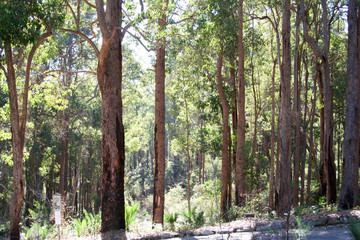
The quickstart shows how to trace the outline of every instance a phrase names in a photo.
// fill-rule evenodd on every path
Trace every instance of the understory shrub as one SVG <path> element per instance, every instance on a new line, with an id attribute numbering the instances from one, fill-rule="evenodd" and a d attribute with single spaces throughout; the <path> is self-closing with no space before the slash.
<path id="1" fill-rule="evenodd" d="M 351 232 L 356 240 L 360 240 L 360 224 L 358 220 L 354 217 L 350 217 L 349 222 L 349 228 Z"/>
<path id="2" fill-rule="evenodd" d="M 140 204 L 139 202 L 134 202 L 131 206 L 127 204 L 125 204 L 125 222 L 126 228 L 128 231 L 130 226 L 136 219 L 136 215 L 139 208 Z"/>
<path id="3" fill-rule="evenodd" d="M 99 232 L 101 225 L 101 215 L 99 214 L 94 215 L 94 214 L 87 212 L 84 208 L 84 214 L 83 218 L 74 218 L 73 217 L 71 226 L 75 231 L 77 236 L 79 237 L 85 235 L 94 235 Z"/>

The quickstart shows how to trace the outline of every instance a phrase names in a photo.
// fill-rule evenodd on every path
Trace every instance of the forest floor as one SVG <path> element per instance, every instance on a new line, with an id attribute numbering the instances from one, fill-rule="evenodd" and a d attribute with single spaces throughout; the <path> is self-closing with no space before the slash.
<path id="1" fill-rule="evenodd" d="M 305 215 L 303 216 L 292 216 L 288 219 L 245 218 L 238 220 L 213 226 L 208 226 L 192 230 L 171 232 L 167 231 L 155 232 L 138 232 L 132 231 L 123 233 L 117 232 L 112 232 L 104 234 L 79 238 L 84 240 L 116 239 L 130 239 L 134 240 L 157 239 L 168 239 L 174 240 L 185 239 L 189 240 L 202 239 L 207 239 L 212 240 L 219 239 L 242 239 L 246 240 L 259 239 L 283 239 L 334 240 L 339 239 L 343 240 L 352 239 L 352 236 L 348 228 L 349 218 L 352 216 L 360 220 L 360 210 L 353 210 L 349 211 L 344 211 Z M 143 222 L 144 226 L 149 223 Z M 75 239 L 73 238 L 61 238 L 64 239 Z"/>

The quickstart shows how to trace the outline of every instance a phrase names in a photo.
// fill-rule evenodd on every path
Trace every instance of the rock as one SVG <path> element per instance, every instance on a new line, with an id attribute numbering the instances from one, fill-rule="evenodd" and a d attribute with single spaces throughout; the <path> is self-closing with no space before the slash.
<path id="1" fill-rule="evenodd" d="M 208 230 L 204 230 L 202 233 L 203 236 L 206 236 L 214 234 L 213 231 Z"/>
<path id="2" fill-rule="evenodd" d="M 217 232 L 219 234 L 228 234 L 233 232 L 233 229 L 223 229 Z"/>
<path id="3" fill-rule="evenodd" d="M 199 229 L 200 230 L 197 230 L 191 233 L 193 233 L 193 236 L 206 236 L 214 234 L 214 232 L 207 229 L 203 230 Z"/>
<path id="4" fill-rule="evenodd" d="M 344 224 L 348 224 L 349 221 L 347 217 L 341 217 L 340 220 L 341 223 Z"/>
<path id="5" fill-rule="evenodd" d="M 330 220 L 331 219 L 327 216 L 323 217 L 322 217 L 318 219 L 314 225 L 314 227 L 318 227 L 323 226 L 329 225 L 328 224 Z"/>
<path id="6" fill-rule="evenodd" d="M 174 238 L 179 236 L 179 234 L 178 233 L 170 232 L 165 232 L 161 234 L 161 238 Z"/>
<path id="7" fill-rule="evenodd" d="M 258 231 L 263 232 L 267 232 L 271 230 L 272 229 L 270 225 L 266 226 L 260 226 L 255 229 Z"/>
<path id="8" fill-rule="evenodd" d="M 270 227 L 274 230 L 278 230 L 283 229 L 283 223 L 280 221 L 276 221 L 272 223 L 271 223 Z"/>

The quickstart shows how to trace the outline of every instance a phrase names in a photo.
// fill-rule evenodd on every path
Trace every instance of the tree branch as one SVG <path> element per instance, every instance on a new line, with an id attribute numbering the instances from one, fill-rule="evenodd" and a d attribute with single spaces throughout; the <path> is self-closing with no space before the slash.
<path id="1" fill-rule="evenodd" d="M 143 43 L 140 38 L 130 32 L 128 32 L 130 36 L 131 36 L 137 40 L 144 48 L 147 52 L 154 51 L 157 49 L 148 49 Z"/>
<path id="2" fill-rule="evenodd" d="M 315 54 L 317 56 L 322 59 L 324 59 L 324 54 L 323 52 L 312 37 L 309 35 L 308 30 L 308 24 L 305 17 L 305 9 L 304 0 L 301 0 L 300 7 L 300 18 L 303 24 L 303 28 L 304 38 L 306 41 L 308 43 Z"/>
<path id="3" fill-rule="evenodd" d="M 60 28 L 59 30 L 65 32 L 73 33 L 76 34 L 81 37 L 85 40 L 91 45 L 95 52 L 98 57 L 99 57 L 100 53 L 100 52 L 94 42 L 88 37 L 84 34 L 80 32 L 69 29 Z"/>
<path id="4" fill-rule="evenodd" d="M 96 6 L 92 4 L 87 0 L 83 0 L 87 5 L 95 9 L 96 9 Z"/>
<path id="5" fill-rule="evenodd" d="M 199 10 L 205 10 L 206 8 L 207 7 L 203 7 L 202 9 L 195 10 L 190 16 L 180 20 L 174 23 L 175 25 L 188 20 L 193 19 L 196 14 L 197 14 Z"/>
<path id="6" fill-rule="evenodd" d="M 110 35 L 107 30 L 106 27 L 105 13 L 104 8 L 104 1 L 102 0 L 96 0 L 96 8 L 99 21 L 100 27 L 100 29 L 102 33 L 103 37 L 108 38 L 108 35 Z"/>
<path id="7" fill-rule="evenodd" d="M 32 62 L 34 56 L 36 51 L 40 45 L 44 42 L 44 40 L 51 36 L 52 36 L 52 32 L 46 32 L 40 36 L 40 38 L 37 44 L 33 45 L 29 54 L 27 61 L 25 77 L 25 81 L 23 98 L 22 109 L 22 113 L 20 123 L 20 134 L 23 138 L 25 134 L 26 119 L 27 115 L 28 95 L 30 83 L 30 74 Z"/>
<path id="8" fill-rule="evenodd" d="M 143 14 L 144 10 L 144 5 L 142 0 L 139 0 L 141 8 L 141 11 Z"/>
<path id="9" fill-rule="evenodd" d="M 5 75 L 6 78 L 8 78 L 8 75 L 5 67 L 0 63 L 0 67 L 3 71 Z"/>
<path id="10" fill-rule="evenodd" d="M 73 9 L 68 1 L 66 1 L 66 5 L 69 7 L 72 14 L 74 18 L 75 22 L 77 22 L 77 18 L 75 13 Z"/>
<path id="11" fill-rule="evenodd" d="M 52 73 L 58 72 L 63 73 L 73 74 L 84 73 L 95 75 L 97 75 L 97 73 L 96 72 L 83 70 L 84 71 L 74 71 L 58 70 L 53 70 L 49 71 L 43 74 L 43 76 L 41 80 L 40 81 L 33 84 L 32 85 L 32 86 L 36 84 L 41 84 L 44 80 L 46 76 Z"/>
<path id="12" fill-rule="evenodd" d="M 121 41 L 122 41 L 126 33 L 131 26 L 132 26 L 133 22 L 134 21 L 130 22 L 130 23 L 126 25 L 121 34 Z"/>

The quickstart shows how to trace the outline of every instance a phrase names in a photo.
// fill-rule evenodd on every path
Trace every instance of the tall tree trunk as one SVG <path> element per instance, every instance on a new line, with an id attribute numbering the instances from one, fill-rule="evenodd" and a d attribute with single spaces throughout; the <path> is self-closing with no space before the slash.
<path id="1" fill-rule="evenodd" d="M 186 93 L 184 96 L 185 101 L 186 115 L 186 123 L 187 133 L 186 144 L 187 162 L 187 189 L 188 193 L 187 197 L 188 203 L 188 209 L 190 213 L 191 207 L 190 203 L 191 193 L 190 183 L 191 173 L 191 163 L 190 159 L 189 140 L 190 135 L 189 126 L 189 119 L 188 106 L 186 97 Z"/>
<path id="2" fill-rule="evenodd" d="M 122 1 L 112 0 L 108 0 L 106 4 L 106 12 L 104 8 L 103 0 L 96 0 L 98 18 L 103 40 L 99 56 L 97 71 L 97 75 L 102 97 L 102 163 L 103 167 L 102 178 L 102 204 L 101 208 L 102 218 L 102 224 L 101 231 L 105 232 L 110 230 L 125 229 L 124 173 L 125 161 L 124 130 L 122 116 L 123 109 L 122 106 L 122 96 L 121 92 L 122 86 L 122 51 L 121 46 L 124 33 L 120 31 L 121 27 L 122 11 Z"/>
<path id="3" fill-rule="evenodd" d="M 282 54 L 281 88 L 281 111 L 280 146 L 281 155 L 280 164 L 280 174 L 279 203 L 277 213 L 279 217 L 283 217 L 285 212 L 290 214 L 291 202 L 291 128 L 291 88 L 290 84 L 291 80 L 291 54 L 290 31 L 291 28 L 290 23 L 290 0 L 284 0 L 282 34 L 282 45 L 283 49 Z"/>
<path id="4" fill-rule="evenodd" d="M 295 46 L 294 72 L 294 105 L 293 107 L 295 127 L 295 149 L 293 157 L 294 167 L 294 171 L 293 180 L 294 184 L 293 191 L 294 189 L 293 196 L 293 200 L 292 204 L 295 208 L 298 204 L 299 198 L 299 185 L 300 163 L 300 125 L 301 121 L 300 100 L 300 83 L 299 74 L 300 70 L 299 47 L 300 38 L 299 34 L 300 26 L 300 14 L 297 10 L 296 23 Z"/>
<path id="5" fill-rule="evenodd" d="M 356 148 L 359 128 L 358 124 L 359 112 L 359 84 L 358 41 L 358 29 L 357 12 L 359 8 L 357 0 L 349 0 L 348 15 L 348 21 L 349 25 L 348 30 L 348 51 L 347 74 L 346 103 L 346 111 L 343 155 L 344 159 L 342 182 L 338 206 L 339 209 L 349 209 L 353 208 L 354 200 L 354 188 L 357 184 L 355 177 L 355 171 L 359 172 L 355 162 L 356 155 L 360 155 Z"/>
<path id="6" fill-rule="evenodd" d="M 29 209 L 34 210 L 34 201 L 40 201 L 41 194 L 43 190 L 42 185 L 42 181 L 40 171 L 41 164 L 42 162 L 44 149 L 43 140 L 38 136 L 38 132 L 43 127 L 39 127 L 36 122 L 35 122 L 33 138 L 34 142 L 29 155 L 28 161 L 25 162 L 26 168 L 26 181 L 25 212 L 25 216 L 29 216 Z M 26 222 L 26 226 L 30 226 L 33 219 L 27 217 Z M 38 118 L 33 120 L 38 122 Z"/>
<path id="7" fill-rule="evenodd" d="M 322 95 L 324 106 L 320 111 L 321 115 L 320 119 L 321 123 L 321 153 L 322 173 L 321 194 L 326 194 L 327 204 L 336 202 L 336 175 L 334 159 L 333 146 L 333 94 L 331 83 L 330 75 L 329 60 L 328 56 L 330 43 L 330 27 L 328 23 L 326 0 L 321 0 L 321 3 L 323 11 L 322 18 L 323 47 L 321 50 L 316 41 L 309 36 L 307 28 L 307 24 L 305 16 L 305 4 L 303 0 L 301 2 L 301 13 L 304 23 L 304 37 L 314 52 L 316 56 L 322 60 L 323 72 L 319 69 L 319 85 L 320 95 Z"/>
<path id="8" fill-rule="evenodd" d="M 64 135 L 60 137 L 59 152 L 60 176 L 59 186 L 58 190 L 61 195 L 63 199 L 65 199 L 67 194 L 67 182 L 68 162 L 68 156 L 69 136 L 69 114 L 68 110 L 65 110 L 62 115 L 63 119 L 62 118 L 63 123 L 61 124 L 62 128 L 63 131 L 64 129 Z"/>
<path id="9" fill-rule="evenodd" d="M 80 198 L 81 194 L 79 192 L 79 194 L 77 193 L 78 189 L 81 189 L 80 184 L 80 178 L 82 174 L 81 173 L 81 162 L 82 148 L 81 144 L 80 144 L 77 156 L 77 163 L 75 169 L 75 176 L 73 187 L 73 191 L 72 206 L 74 206 L 76 210 L 77 208 L 76 197 L 79 196 Z M 74 213 L 78 213 L 77 211 Z"/>
<path id="10" fill-rule="evenodd" d="M 9 212 L 10 212 L 10 239 L 20 239 L 20 233 L 21 207 L 24 196 L 23 162 L 23 152 L 24 148 L 27 113 L 28 95 L 30 83 L 30 75 L 32 60 L 38 48 L 46 38 L 50 37 L 53 33 L 48 32 L 41 35 L 37 43 L 33 45 L 27 58 L 24 89 L 22 96 L 22 112 L 21 117 L 18 103 L 19 99 L 18 98 L 16 83 L 16 78 L 12 53 L 12 48 L 10 43 L 6 43 L 4 47 L 5 51 L 5 59 L 7 70 L 2 66 L 6 79 L 9 91 L 10 109 L 10 116 L 12 140 L 13 166 L 13 195 L 11 200 Z"/>
<path id="11" fill-rule="evenodd" d="M 60 122 L 61 129 L 65 132 L 60 138 L 60 147 L 59 145 L 60 151 L 60 171 L 59 192 L 63 198 L 66 202 L 67 190 L 67 175 L 68 169 L 69 135 L 69 125 L 71 106 L 70 103 L 65 110 L 60 113 Z M 68 56 L 65 60 L 64 68 L 71 73 L 74 59 L 73 57 L 72 44 L 68 51 Z M 72 75 L 68 73 L 65 76 L 65 86 L 67 90 L 70 89 L 72 82 Z M 73 34 L 69 36 L 70 43 L 74 43 Z M 68 100 L 70 100 L 70 95 L 69 93 L 64 97 Z"/>
<path id="12" fill-rule="evenodd" d="M 199 169 L 198 176 L 198 180 L 199 184 L 202 184 L 202 156 L 200 150 L 197 154 L 198 160 Z"/>
<path id="13" fill-rule="evenodd" d="M 235 61 L 235 57 L 232 55 L 229 60 L 231 68 L 230 69 L 230 76 L 232 84 L 233 95 L 232 96 L 232 102 L 234 105 L 232 108 L 232 125 L 233 135 L 236 136 L 237 128 L 237 118 L 238 120 L 237 111 L 237 96 L 236 75 L 235 68 L 236 70 Z M 234 147 L 232 153 L 232 162 L 233 168 L 231 169 L 236 169 L 236 147 Z"/>
<path id="14" fill-rule="evenodd" d="M 301 207 L 304 203 L 305 197 L 305 178 L 306 158 L 306 150 L 307 140 L 306 142 L 308 124 L 307 120 L 308 106 L 308 81 L 309 76 L 308 65 L 306 56 L 307 52 L 305 50 L 303 53 L 303 62 L 305 70 L 305 77 L 304 75 L 305 81 L 305 94 L 304 99 L 305 97 L 304 109 L 303 132 L 301 135 L 301 190 L 300 194 L 301 198 L 300 201 L 300 205 Z M 309 152 L 309 160 L 310 158 L 310 150 Z"/>
<path id="15" fill-rule="evenodd" d="M 254 72 L 254 67 L 252 63 L 251 63 L 252 67 L 251 74 L 252 88 L 253 92 L 254 104 L 254 123 L 253 142 L 253 155 L 255 159 L 255 174 L 256 190 L 259 190 L 259 179 L 260 171 L 258 151 L 257 132 L 257 127 L 259 111 L 255 87 Z M 255 180 L 254 179 L 252 175 L 254 174 L 251 174 L 251 181 Z M 252 56 L 251 58 L 251 62 L 252 62 Z"/>
<path id="16" fill-rule="evenodd" d="M 239 57 L 239 61 L 238 65 L 239 70 L 238 83 L 239 84 L 237 104 L 238 108 L 237 134 L 236 162 L 235 179 L 235 204 L 238 206 L 244 204 L 244 199 L 245 189 L 244 185 L 245 181 L 244 166 L 244 156 L 243 151 L 245 140 L 245 88 L 244 65 L 244 59 L 243 34 L 243 0 L 239 0 L 239 37 L 238 41 Z"/>
<path id="17" fill-rule="evenodd" d="M 309 115 L 310 129 L 309 128 L 310 133 L 309 146 L 309 157 L 308 168 L 307 185 L 306 204 L 309 205 L 310 203 L 311 191 L 311 184 L 312 164 L 313 160 L 314 162 L 314 166 L 317 170 L 317 168 L 314 151 L 313 129 L 315 112 L 316 102 L 316 93 L 317 87 L 316 80 L 317 76 L 316 75 L 314 80 L 313 87 L 313 93 L 314 93 L 313 97 L 311 101 L 311 111 Z M 317 173 L 318 175 L 318 171 L 314 171 Z"/>
<path id="18" fill-rule="evenodd" d="M 202 177 L 202 182 L 204 185 L 205 181 L 205 153 L 202 153 L 202 164 L 203 168 Z"/>
<path id="19" fill-rule="evenodd" d="M 222 48 L 218 55 L 217 72 L 216 70 L 217 82 L 217 86 L 221 102 L 222 110 L 222 132 L 223 130 L 222 137 L 222 166 L 221 181 L 222 185 L 221 190 L 221 204 L 220 208 L 221 212 L 221 218 L 226 221 L 228 220 L 228 210 L 230 209 L 229 202 L 230 193 L 229 190 L 229 174 L 231 177 L 231 171 L 229 157 L 229 107 L 223 87 L 222 71 L 223 63 Z"/>
<path id="20" fill-rule="evenodd" d="M 356 151 L 357 154 L 355 156 L 355 175 L 354 194 L 354 206 L 357 206 L 359 203 L 358 197 L 359 191 L 359 183 L 358 185 L 359 180 L 359 176 L 360 148 L 360 132 L 358 128 L 357 148 Z M 357 45 L 358 59 L 358 71 L 360 71 L 360 45 L 360 11 L 358 8 L 358 15 L 357 30 L 358 28 L 357 37 L 357 41 L 358 47 Z M 358 114 L 358 127 L 359 129 L 360 121 L 360 114 Z M 360 105 L 360 98 L 359 96 L 358 101 L 359 107 Z M 358 82 L 360 85 L 360 77 L 358 77 Z"/>
<path id="21" fill-rule="evenodd" d="M 89 140 L 89 149 L 88 154 L 89 154 L 88 158 L 87 167 L 87 177 L 85 186 L 86 190 L 85 193 L 86 197 L 85 204 L 85 209 L 89 212 L 93 211 L 92 210 L 91 205 L 91 197 L 93 190 L 93 184 L 92 179 L 94 170 L 93 161 L 93 139 Z"/>
<path id="22" fill-rule="evenodd" d="M 326 168 L 326 196 L 328 204 L 335 203 L 337 195 L 336 188 L 336 172 L 334 160 L 333 145 L 333 93 L 331 84 L 329 63 L 329 59 L 328 57 L 330 41 L 330 36 L 327 17 L 327 5 L 326 0 L 321 0 L 321 4 L 323 9 L 323 38 L 324 48 L 323 52 L 324 80 L 324 117 L 325 123 L 324 135 L 325 133 L 324 140 L 325 164 Z"/>
<path id="23" fill-rule="evenodd" d="M 163 224 L 164 209 L 165 195 L 165 55 L 166 51 L 165 38 L 163 37 L 159 39 L 158 38 L 157 43 L 155 73 L 155 138 L 154 142 L 155 158 L 154 185 L 153 214 L 153 223 L 158 223 Z M 158 31 L 162 32 L 165 28 L 167 24 L 167 17 L 165 13 L 167 10 L 168 4 L 168 0 L 161 3 L 165 5 L 160 7 L 160 11 L 163 11 L 162 17 L 158 23 L 160 30 Z"/>
<path id="24" fill-rule="evenodd" d="M 321 168 L 319 173 L 320 175 L 320 195 L 322 196 L 326 196 L 326 178 L 325 157 L 324 143 L 325 139 L 325 132 L 324 109 L 324 86 L 323 81 L 322 72 L 320 68 L 320 63 L 317 62 L 315 63 L 318 74 L 317 73 L 318 79 L 319 91 L 321 107 L 320 110 L 320 164 Z"/>
<path id="25" fill-rule="evenodd" d="M 274 195 L 275 175 L 275 163 L 274 159 L 275 149 L 275 71 L 277 63 L 277 60 L 275 59 L 273 64 L 272 83 L 272 95 L 271 93 L 272 99 L 272 118 L 271 123 L 272 121 L 271 128 L 271 147 L 270 164 L 270 168 L 269 197 L 269 206 L 272 210 L 273 209 L 275 208 L 274 199 Z"/>

